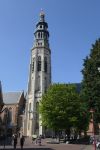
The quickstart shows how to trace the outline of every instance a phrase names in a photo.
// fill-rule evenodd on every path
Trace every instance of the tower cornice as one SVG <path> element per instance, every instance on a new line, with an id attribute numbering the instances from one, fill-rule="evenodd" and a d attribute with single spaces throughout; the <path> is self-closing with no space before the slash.
<path id="1" fill-rule="evenodd" d="M 32 48 L 31 51 L 34 51 L 32 50 L 43 48 L 49 51 L 51 55 L 51 50 L 49 48 L 42 46 L 36 46 Z"/>

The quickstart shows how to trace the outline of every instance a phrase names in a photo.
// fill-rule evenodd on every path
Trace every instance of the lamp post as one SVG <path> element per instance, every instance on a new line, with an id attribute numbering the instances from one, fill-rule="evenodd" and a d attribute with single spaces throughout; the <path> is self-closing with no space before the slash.
<path id="1" fill-rule="evenodd" d="M 93 143 L 94 147 L 94 150 L 96 150 L 96 143 L 95 134 L 94 121 L 94 110 L 92 108 L 90 111 L 92 115 L 92 124 L 93 126 L 92 131 L 94 139 L 94 145 Z"/>

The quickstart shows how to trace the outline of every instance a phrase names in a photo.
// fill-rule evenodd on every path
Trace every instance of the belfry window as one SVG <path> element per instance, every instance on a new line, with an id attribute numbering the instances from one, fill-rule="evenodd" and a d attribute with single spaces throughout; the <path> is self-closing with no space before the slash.
<path id="1" fill-rule="evenodd" d="M 38 57 L 38 58 L 37 71 L 41 71 L 41 56 Z"/>
<path id="2" fill-rule="evenodd" d="M 40 38 L 40 31 L 38 34 L 38 38 Z"/>
<path id="3" fill-rule="evenodd" d="M 47 72 L 47 57 L 45 57 L 44 60 L 44 71 Z"/>

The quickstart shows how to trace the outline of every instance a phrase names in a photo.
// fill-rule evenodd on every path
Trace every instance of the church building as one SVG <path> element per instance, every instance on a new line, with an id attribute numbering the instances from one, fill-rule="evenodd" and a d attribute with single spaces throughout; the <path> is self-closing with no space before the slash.
<path id="1" fill-rule="evenodd" d="M 45 20 L 45 15 L 43 11 L 41 11 L 39 21 L 36 25 L 36 29 L 34 33 L 34 42 L 33 46 L 31 50 L 30 67 L 29 75 L 28 88 L 27 98 L 26 115 L 27 121 L 26 119 L 27 124 L 26 128 L 27 132 L 27 136 L 31 136 L 35 134 L 37 135 L 41 135 L 44 133 L 41 120 L 41 116 L 38 111 L 39 103 L 43 94 L 44 94 L 51 83 L 51 51 L 49 45 L 49 38 L 48 25 L 46 21 Z"/>

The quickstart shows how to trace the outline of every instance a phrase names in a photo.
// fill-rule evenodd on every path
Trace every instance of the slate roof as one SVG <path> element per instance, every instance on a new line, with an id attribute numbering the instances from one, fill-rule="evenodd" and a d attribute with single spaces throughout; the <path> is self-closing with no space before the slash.
<path id="1" fill-rule="evenodd" d="M 8 93 L 3 93 L 3 100 L 5 104 L 17 104 L 19 101 L 22 94 L 22 92 L 6 92 Z"/>

